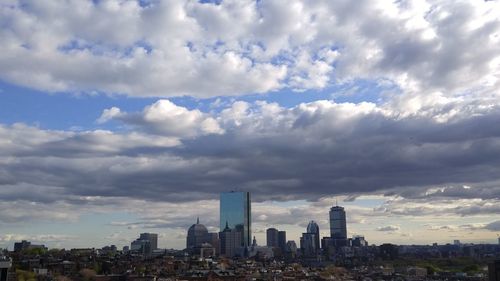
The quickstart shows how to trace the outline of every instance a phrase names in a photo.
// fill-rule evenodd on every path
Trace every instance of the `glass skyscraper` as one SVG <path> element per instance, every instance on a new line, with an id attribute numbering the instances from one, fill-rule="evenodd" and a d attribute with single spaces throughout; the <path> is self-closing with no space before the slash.
<path id="1" fill-rule="evenodd" d="M 220 227 L 221 231 L 225 229 L 226 225 L 230 228 L 238 231 L 242 233 L 242 246 L 251 246 L 251 201 L 249 192 L 233 192 L 220 193 Z"/>

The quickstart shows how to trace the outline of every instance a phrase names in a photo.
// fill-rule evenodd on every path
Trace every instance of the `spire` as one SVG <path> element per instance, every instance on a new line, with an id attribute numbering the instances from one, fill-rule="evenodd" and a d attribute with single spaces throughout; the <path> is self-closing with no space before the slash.
<path id="1" fill-rule="evenodd" d="M 222 231 L 230 230 L 230 229 L 228 225 L 228 221 L 226 221 L 226 225 L 224 230 Z"/>
<path id="2" fill-rule="evenodd" d="M 199 217 L 197 217 L 197 221 L 196 224 L 199 224 Z"/>

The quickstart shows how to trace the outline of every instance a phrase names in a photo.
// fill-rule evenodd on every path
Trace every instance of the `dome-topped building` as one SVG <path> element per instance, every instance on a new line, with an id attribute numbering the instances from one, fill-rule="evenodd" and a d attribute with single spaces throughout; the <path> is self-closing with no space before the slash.
<path id="1" fill-rule="evenodd" d="M 307 228 L 307 233 L 312 233 L 319 234 L 319 227 L 317 223 L 313 220 L 311 220 L 308 225 Z"/>
<path id="2" fill-rule="evenodd" d="M 320 247 L 320 233 L 318 224 L 313 220 L 311 220 L 308 225 L 306 231 L 307 229 L 307 233 L 315 235 L 313 237 L 314 248 L 317 252 Z"/>
<path id="3" fill-rule="evenodd" d="M 203 243 L 207 243 L 209 239 L 208 231 L 206 227 L 202 224 L 199 223 L 199 219 L 198 217 L 196 224 L 194 224 L 188 229 L 187 242 L 187 248 L 201 247 Z"/>

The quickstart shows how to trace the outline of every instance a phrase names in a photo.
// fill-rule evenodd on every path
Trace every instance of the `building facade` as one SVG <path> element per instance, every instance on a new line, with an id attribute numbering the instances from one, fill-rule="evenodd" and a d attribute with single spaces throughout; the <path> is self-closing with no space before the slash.
<path id="1" fill-rule="evenodd" d="M 246 247 L 251 245 L 251 201 L 249 192 L 231 192 L 220 193 L 220 225 L 221 233 L 226 228 L 226 224 L 231 229 L 240 232 L 242 236 L 241 239 L 241 245 Z"/>
<path id="2" fill-rule="evenodd" d="M 339 206 L 333 206 L 330 210 L 329 214 L 330 228 L 330 237 L 333 239 L 347 239 L 346 215 L 344 208 Z"/>
<path id="3" fill-rule="evenodd" d="M 301 238 L 300 239 L 300 246 L 301 252 L 304 257 L 314 257 L 317 255 L 318 249 L 315 242 L 317 238 L 317 235 L 313 233 L 303 233 Z"/>
<path id="4" fill-rule="evenodd" d="M 225 229 L 219 233 L 220 255 L 227 257 L 243 256 L 242 250 L 243 248 L 242 243 L 243 245 L 241 232 L 235 229 L 230 229 L 227 223 Z"/>
<path id="5" fill-rule="evenodd" d="M 8 273 L 9 269 L 12 265 L 12 261 L 8 257 L 0 256 L 0 281 L 4 281 L 8 280 Z"/>
<path id="6" fill-rule="evenodd" d="M 281 250 L 283 254 L 286 250 L 286 242 L 287 244 L 286 235 L 286 231 L 278 231 L 278 246 Z"/>
<path id="7" fill-rule="evenodd" d="M 318 251 L 320 247 L 320 233 L 318 224 L 313 220 L 311 220 L 308 225 L 306 231 L 307 229 L 307 233 L 312 234 L 314 234 L 314 238 L 315 237 L 313 242 L 314 244 L 314 248 Z"/>
<path id="8" fill-rule="evenodd" d="M 186 245 L 187 248 L 190 249 L 197 247 L 201 247 L 202 243 L 207 243 L 209 239 L 208 233 L 209 233 L 207 229 L 204 225 L 199 223 L 199 219 L 198 218 L 195 224 L 194 224 L 188 229 Z"/>
<path id="9" fill-rule="evenodd" d="M 266 230 L 266 245 L 269 247 L 278 247 L 278 236 L 279 232 L 277 229 L 273 228 L 270 228 Z"/>
<path id="10" fill-rule="evenodd" d="M 148 240 L 150 243 L 151 250 L 155 250 L 158 249 L 158 234 L 152 233 L 141 233 L 139 239 L 140 240 Z"/>

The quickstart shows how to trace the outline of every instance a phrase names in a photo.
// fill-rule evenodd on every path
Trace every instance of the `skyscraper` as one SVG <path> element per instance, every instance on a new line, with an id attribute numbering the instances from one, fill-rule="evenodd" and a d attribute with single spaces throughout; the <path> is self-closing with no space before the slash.
<path id="1" fill-rule="evenodd" d="M 242 237 L 241 242 L 242 246 L 251 246 L 251 201 L 249 192 L 233 192 L 220 193 L 220 228 L 222 232 L 226 228 L 226 224 L 231 229 L 241 232 Z"/>
<path id="2" fill-rule="evenodd" d="M 317 250 L 319 250 L 320 246 L 320 236 L 319 227 L 317 223 L 313 220 L 311 220 L 308 225 L 307 228 L 307 233 L 312 234 L 314 234 L 314 239 L 313 244 L 314 242 L 314 248 Z"/>
<path id="3" fill-rule="evenodd" d="M 266 230 L 266 245 L 269 247 L 278 247 L 278 230 L 274 228 L 270 228 Z"/>
<path id="4" fill-rule="evenodd" d="M 339 206 L 333 206 L 330 210 L 329 214 L 330 226 L 330 237 L 333 239 L 347 239 L 346 215 L 344 208 Z"/>
<path id="5" fill-rule="evenodd" d="M 278 246 L 281 250 L 283 254 L 284 253 L 286 249 L 286 242 L 287 244 L 286 235 L 286 231 L 279 231 L 278 234 Z"/>

